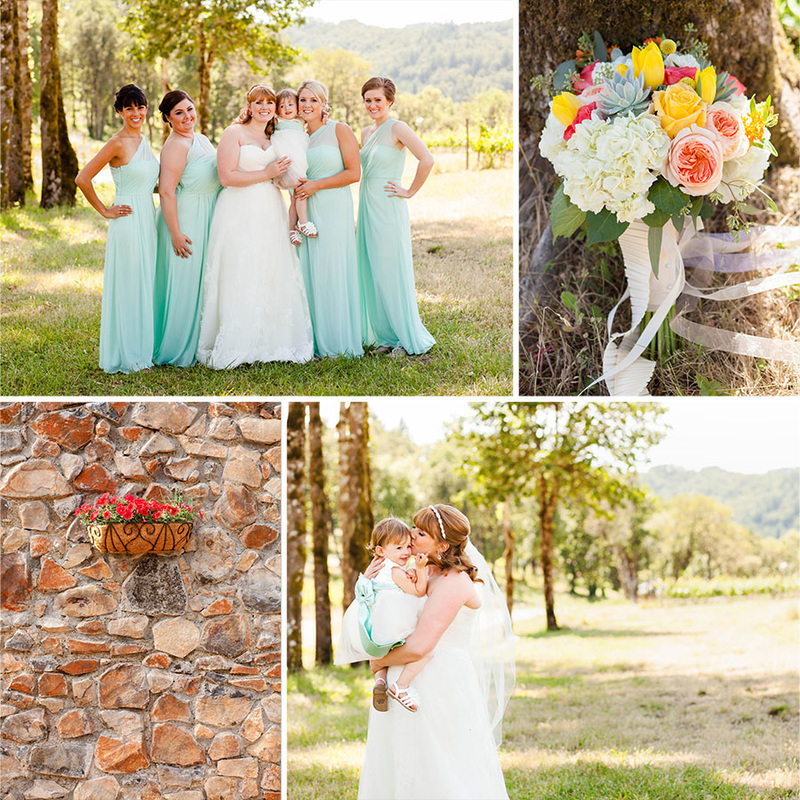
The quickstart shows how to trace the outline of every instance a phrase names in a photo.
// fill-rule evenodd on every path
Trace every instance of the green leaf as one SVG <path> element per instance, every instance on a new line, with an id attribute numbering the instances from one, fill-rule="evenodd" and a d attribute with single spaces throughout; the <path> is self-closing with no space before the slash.
<path id="1" fill-rule="evenodd" d="M 676 231 L 680 234 L 683 229 L 684 223 L 684 215 L 678 214 L 671 217 L 673 225 Z"/>
<path id="2" fill-rule="evenodd" d="M 608 60 L 608 51 L 604 40 L 598 31 L 594 31 L 594 41 L 593 54 L 596 61 L 604 62 Z"/>
<path id="3" fill-rule="evenodd" d="M 571 202 L 564 192 L 563 183 L 558 189 L 552 200 L 550 209 L 553 240 L 560 236 L 569 237 L 583 224 L 586 214 Z"/>
<path id="4" fill-rule="evenodd" d="M 704 198 L 703 197 L 704 201 L 701 207 L 700 213 L 700 217 L 704 220 L 709 219 L 713 215 L 714 211 L 714 207 L 712 203 Z"/>
<path id="5" fill-rule="evenodd" d="M 648 226 L 661 228 L 669 220 L 670 216 L 669 214 L 657 208 L 656 210 L 645 216 L 642 219 Z"/>
<path id="6" fill-rule="evenodd" d="M 578 302 L 576 296 L 569 292 L 563 291 L 561 294 L 561 300 L 564 305 L 572 311 L 577 314 L 579 313 L 579 309 Z"/>
<path id="7" fill-rule="evenodd" d="M 663 227 L 650 227 L 648 231 L 648 248 L 652 270 L 655 276 L 658 277 L 659 264 L 663 231 Z"/>
<path id="8" fill-rule="evenodd" d="M 690 202 L 687 196 L 677 187 L 673 186 L 661 176 L 651 187 L 648 194 L 648 199 L 659 209 L 665 212 L 671 216 L 680 215 L 688 207 Z"/>
<path id="9" fill-rule="evenodd" d="M 561 91 L 568 90 L 572 90 L 573 87 L 567 79 L 567 76 L 575 72 L 575 60 L 573 59 L 561 63 L 556 69 L 553 76 L 553 84 L 556 90 Z"/>
<path id="10" fill-rule="evenodd" d="M 592 244 L 616 240 L 627 228 L 630 223 L 623 223 L 619 221 L 614 213 L 604 208 L 602 211 L 596 214 L 593 212 L 586 212 L 587 234 L 587 243 Z"/>

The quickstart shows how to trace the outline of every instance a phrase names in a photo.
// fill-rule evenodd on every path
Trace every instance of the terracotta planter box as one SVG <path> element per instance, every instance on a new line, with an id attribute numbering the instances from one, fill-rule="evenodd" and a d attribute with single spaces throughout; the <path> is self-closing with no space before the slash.
<path id="1" fill-rule="evenodd" d="M 183 548 L 191 538 L 193 522 L 119 522 L 104 524 L 89 524 L 88 534 L 93 547 L 102 552 L 137 554 L 152 552 L 169 552 Z"/>

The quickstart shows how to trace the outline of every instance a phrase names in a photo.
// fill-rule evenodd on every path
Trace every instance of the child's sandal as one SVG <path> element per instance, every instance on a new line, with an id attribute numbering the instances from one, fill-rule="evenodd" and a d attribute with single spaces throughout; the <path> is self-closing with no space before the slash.
<path id="1" fill-rule="evenodd" d="M 418 696 L 415 690 L 411 687 L 402 688 L 395 682 L 387 691 L 388 696 L 394 699 L 402 705 L 407 710 L 413 713 L 417 711 L 419 706 Z"/>
<path id="2" fill-rule="evenodd" d="M 296 246 L 300 246 L 302 243 L 302 237 L 301 233 L 297 230 L 291 230 L 289 234 L 289 238 L 292 245 Z"/>
<path id="3" fill-rule="evenodd" d="M 372 693 L 372 700 L 373 706 L 377 711 L 382 712 L 388 711 L 388 706 L 387 687 L 385 682 L 381 681 L 375 683 Z"/>
<path id="4" fill-rule="evenodd" d="M 309 238 L 314 238 L 318 236 L 318 230 L 312 221 L 307 221 L 302 223 L 298 223 L 297 227 L 300 232 L 304 235 Z"/>

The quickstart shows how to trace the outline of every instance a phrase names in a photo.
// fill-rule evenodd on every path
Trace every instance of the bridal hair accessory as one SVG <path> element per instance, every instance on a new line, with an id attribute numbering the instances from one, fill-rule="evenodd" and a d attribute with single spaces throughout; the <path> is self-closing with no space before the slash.
<path id="1" fill-rule="evenodd" d="M 434 513 L 437 519 L 443 539 L 446 539 L 444 527 L 442 518 L 439 511 L 434 505 L 428 506 Z"/>

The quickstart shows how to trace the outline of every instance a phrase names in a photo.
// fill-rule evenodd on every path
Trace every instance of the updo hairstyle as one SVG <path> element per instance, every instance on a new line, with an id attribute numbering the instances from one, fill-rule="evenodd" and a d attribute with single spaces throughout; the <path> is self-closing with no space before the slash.
<path id="1" fill-rule="evenodd" d="M 126 84 L 119 89 L 115 94 L 114 109 L 117 113 L 126 108 L 143 107 L 148 108 L 148 103 L 146 97 L 142 89 L 138 86 L 134 84 Z"/>
<path id="2" fill-rule="evenodd" d="M 158 109 L 161 113 L 163 121 L 169 125 L 169 116 L 173 108 L 178 104 L 184 100 L 189 100 L 189 102 L 193 102 L 188 94 L 182 90 L 173 90 L 166 93 L 159 104 Z"/>
<path id="3" fill-rule="evenodd" d="M 420 509 L 413 517 L 413 524 L 430 535 L 436 543 L 447 545 L 442 553 L 433 553 L 429 555 L 428 562 L 438 567 L 444 572 L 451 569 L 461 572 L 466 572 L 472 581 L 479 581 L 477 568 L 464 552 L 469 540 L 470 526 L 469 521 L 463 513 L 454 507 L 444 503 Z"/>
<path id="4" fill-rule="evenodd" d="M 364 83 L 361 89 L 362 99 L 368 91 L 378 89 L 382 90 L 388 102 L 392 105 L 395 101 L 396 87 L 393 81 L 389 78 L 377 77 L 372 77 Z"/>
<path id="5" fill-rule="evenodd" d="M 322 83 L 318 81 L 309 79 L 302 82 L 297 90 L 298 104 L 300 95 L 304 89 L 307 89 L 318 98 L 323 105 L 322 112 L 330 114 L 330 106 L 328 102 L 328 91 L 326 86 Z"/>
<path id="6" fill-rule="evenodd" d="M 251 119 L 252 115 L 249 109 L 249 103 L 261 97 L 265 97 L 269 100 L 276 102 L 276 96 L 272 88 L 264 84 L 256 84 L 249 89 L 246 96 L 246 104 L 234 122 L 236 124 L 245 124 Z M 265 125 L 265 132 L 267 136 L 271 136 L 275 129 L 276 123 L 276 117 L 274 117 Z"/>

